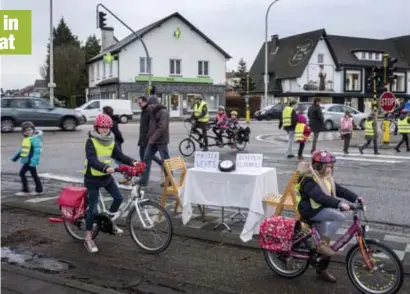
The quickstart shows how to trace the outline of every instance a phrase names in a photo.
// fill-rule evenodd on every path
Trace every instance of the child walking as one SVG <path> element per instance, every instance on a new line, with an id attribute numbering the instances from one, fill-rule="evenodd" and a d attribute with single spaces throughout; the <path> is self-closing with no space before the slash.
<path id="1" fill-rule="evenodd" d="M 303 160 L 303 152 L 306 142 L 308 139 L 311 133 L 311 129 L 310 128 L 307 124 L 307 120 L 306 119 L 302 113 L 298 113 L 300 114 L 297 114 L 297 123 L 295 129 L 295 141 L 299 143 L 298 158 L 299 160 Z"/>
<path id="2" fill-rule="evenodd" d="M 13 162 L 17 162 L 19 158 L 22 165 L 19 174 L 22 184 L 22 190 L 14 195 L 18 196 L 35 196 L 39 195 L 43 193 L 43 189 L 42 184 L 38 176 L 36 167 L 39 165 L 40 157 L 42 150 L 43 131 L 38 130 L 36 131 L 33 122 L 27 121 L 21 125 L 22 131 L 24 138 L 19 149 L 15 154 L 12 159 Z M 31 192 L 29 190 L 26 174 L 29 171 L 34 181 L 36 186 L 35 191 Z"/>
<path id="3" fill-rule="evenodd" d="M 349 148 L 354 126 L 354 123 L 349 111 L 346 111 L 344 116 L 341 118 L 340 123 L 340 132 L 341 138 L 344 142 L 344 145 L 343 150 L 344 154 L 349 154 L 348 150 Z"/>

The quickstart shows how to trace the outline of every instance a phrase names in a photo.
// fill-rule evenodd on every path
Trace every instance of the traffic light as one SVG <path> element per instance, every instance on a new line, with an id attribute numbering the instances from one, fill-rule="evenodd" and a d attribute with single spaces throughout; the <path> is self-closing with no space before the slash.
<path id="1" fill-rule="evenodd" d="M 394 74 L 395 71 L 397 71 L 397 67 L 395 65 L 397 62 L 397 58 L 393 58 L 388 55 L 389 54 L 384 54 L 384 58 L 383 62 L 384 68 L 384 83 L 387 85 L 391 84 L 396 78 L 397 80 L 397 75 Z"/>
<path id="2" fill-rule="evenodd" d="M 107 26 L 106 23 L 107 19 L 106 18 L 107 14 L 103 12 L 98 12 L 98 28 L 102 29 L 106 27 Z"/>
<path id="3" fill-rule="evenodd" d="M 379 93 L 384 92 L 384 84 L 383 80 L 384 74 L 384 68 L 380 67 L 375 67 L 377 68 L 373 68 L 372 75 L 372 79 L 371 77 L 372 83 L 371 88 L 372 88 L 374 93 Z"/>

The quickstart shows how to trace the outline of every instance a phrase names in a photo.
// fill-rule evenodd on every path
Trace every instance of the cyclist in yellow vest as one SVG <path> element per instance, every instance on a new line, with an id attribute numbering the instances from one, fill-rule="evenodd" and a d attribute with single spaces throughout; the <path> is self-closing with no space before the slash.
<path id="1" fill-rule="evenodd" d="M 119 146 L 115 144 L 115 139 L 111 129 L 113 125 L 112 119 L 107 114 L 99 114 L 94 123 L 94 129 L 90 131 L 85 146 L 85 150 L 86 156 L 84 174 L 84 185 L 88 190 L 86 219 L 85 224 L 86 226 L 85 247 L 91 254 L 99 251 L 92 238 L 92 230 L 95 217 L 98 213 L 97 209 L 99 197 L 99 192 L 100 188 L 104 188 L 114 199 L 110 208 L 110 212 L 114 213 L 118 210 L 123 198 L 121 193 L 112 175 L 115 171 L 113 167 L 113 159 L 117 160 L 123 164 L 130 165 L 137 163 L 137 161 L 123 154 Z M 113 223 L 113 231 L 117 234 L 121 234 L 122 230 Z"/>
<path id="2" fill-rule="evenodd" d="M 410 112 L 409 112 L 405 109 L 403 109 L 400 114 L 400 116 L 398 120 L 398 133 L 402 135 L 402 139 L 395 148 L 396 152 L 400 152 L 400 146 L 404 143 L 406 144 L 407 152 L 410 152 L 409 142 L 410 130 Z"/>
<path id="3" fill-rule="evenodd" d="M 195 123 L 194 127 L 196 132 L 196 128 L 201 130 L 201 134 L 200 135 L 203 139 L 204 144 L 203 149 L 203 151 L 208 151 L 208 139 L 207 135 L 209 118 L 209 114 L 208 107 L 206 102 L 202 100 L 202 97 L 198 96 L 195 103 L 192 118 L 195 119 Z"/>
<path id="4" fill-rule="evenodd" d="M 359 151 L 362 155 L 363 154 L 363 150 L 369 147 L 372 142 L 373 142 L 373 146 L 374 152 L 375 155 L 379 155 L 378 148 L 378 140 L 377 119 L 377 113 L 375 112 L 371 112 L 370 116 L 366 119 L 365 124 L 365 137 L 366 143 L 360 147 L 359 146 Z"/>
<path id="5" fill-rule="evenodd" d="M 333 172 L 336 159 L 332 154 L 326 151 L 315 151 L 312 155 L 311 164 L 308 165 L 307 170 L 301 171 L 301 175 L 295 187 L 298 206 L 298 210 L 302 220 L 310 221 L 314 223 L 320 235 L 320 241 L 317 252 L 328 257 L 323 260 L 317 270 L 317 278 L 330 282 L 336 282 L 336 278 L 327 271 L 331 256 L 335 256 L 335 252 L 330 248 L 330 242 L 345 219 L 345 215 L 340 211 L 346 211 L 350 209 L 349 201 L 353 203 L 361 199 L 356 194 L 335 182 L 333 178 Z M 348 201 L 343 201 L 337 198 L 342 198 Z"/>
<path id="6" fill-rule="evenodd" d="M 35 130 L 35 125 L 30 121 L 26 121 L 21 125 L 22 131 L 24 138 L 22 141 L 21 146 L 14 156 L 13 155 L 12 161 L 16 162 L 20 159 L 22 165 L 19 174 L 21 179 L 22 185 L 22 191 L 16 193 L 16 196 L 37 196 L 43 193 L 43 189 L 41 181 L 37 173 L 37 166 L 39 165 L 40 157 L 42 150 L 43 132 L 40 130 Z M 28 182 L 26 176 L 27 171 L 28 173 L 29 171 L 35 183 L 35 191 L 29 192 Z"/>
<path id="7" fill-rule="evenodd" d="M 284 107 L 279 123 L 279 129 L 283 128 L 288 134 L 288 143 L 287 158 L 292 158 L 294 157 L 292 149 L 294 141 L 295 141 L 295 129 L 297 122 L 297 115 L 294 106 L 297 102 L 293 99 L 289 102 L 288 106 Z"/>

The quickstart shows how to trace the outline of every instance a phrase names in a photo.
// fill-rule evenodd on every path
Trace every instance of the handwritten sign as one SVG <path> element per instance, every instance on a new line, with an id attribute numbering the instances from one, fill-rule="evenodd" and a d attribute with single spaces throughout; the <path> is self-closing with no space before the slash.
<path id="1" fill-rule="evenodd" d="M 236 157 L 236 169 L 239 170 L 255 169 L 262 168 L 263 164 L 263 154 L 258 154 L 242 153 L 238 153 Z"/>
<path id="2" fill-rule="evenodd" d="M 208 152 L 196 151 L 195 154 L 195 158 L 194 167 L 209 170 L 218 170 L 219 160 L 219 152 Z"/>

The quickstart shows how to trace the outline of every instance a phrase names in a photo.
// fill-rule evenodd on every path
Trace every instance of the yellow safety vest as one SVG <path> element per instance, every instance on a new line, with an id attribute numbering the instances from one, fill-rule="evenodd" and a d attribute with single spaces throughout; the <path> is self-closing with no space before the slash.
<path id="1" fill-rule="evenodd" d="M 295 140 L 298 141 L 305 140 L 307 139 L 303 134 L 305 126 L 305 124 L 303 123 L 297 123 L 295 130 Z"/>
<path id="2" fill-rule="evenodd" d="M 282 114 L 282 126 L 285 127 L 291 126 L 291 119 L 293 108 L 294 107 L 288 106 L 287 106 L 283 109 Z"/>
<path id="3" fill-rule="evenodd" d="M 199 104 L 195 104 L 194 109 L 194 115 L 195 117 L 199 117 L 201 115 L 203 107 L 207 105 L 207 103 L 203 101 L 198 105 Z M 198 119 L 199 122 L 208 122 L 209 120 L 209 112 L 207 111 L 206 115 L 203 117 Z"/>
<path id="4" fill-rule="evenodd" d="M 373 127 L 373 120 L 366 120 L 365 125 L 365 136 L 373 136 L 375 135 Z"/>
<path id="5" fill-rule="evenodd" d="M 408 122 L 408 117 L 404 117 L 406 118 L 400 119 L 398 121 L 398 132 L 402 134 L 409 134 L 410 132 L 410 124 Z"/>
<path id="6" fill-rule="evenodd" d="M 298 206 L 302 198 L 300 194 L 300 183 L 299 183 L 295 185 L 295 191 L 297 204 Z M 320 204 L 316 202 L 312 199 L 310 199 L 310 202 L 312 209 L 317 209 L 322 206 Z M 331 195 L 331 183 L 329 180 L 325 179 L 324 180 L 324 181 L 329 192 Z M 314 178 L 313 178 L 316 183 L 318 181 Z"/>
<path id="7" fill-rule="evenodd" d="M 27 137 L 23 139 L 21 145 L 21 149 L 20 156 L 21 158 L 28 157 L 30 153 L 31 145 L 31 141 L 30 137 Z"/>
<path id="8" fill-rule="evenodd" d="M 100 143 L 97 139 L 93 138 L 90 139 L 93 143 L 96 153 L 97 157 L 100 162 L 102 162 L 107 165 L 111 165 L 112 163 L 112 154 L 114 149 L 115 143 L 113 142 L 109 145 L 107 146 Z M 92 176 L 104 176 L 108 173 L 104 173 L 97 170 L 91 167 L 90 170 Z M 85 163 L 85 167 L 84 174 L 85 174 L 88 168 L 88 161 L 86 158 Z"/>

